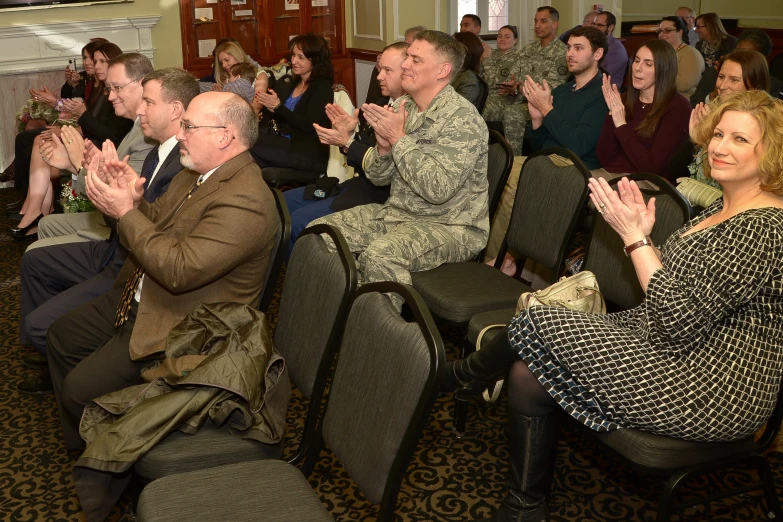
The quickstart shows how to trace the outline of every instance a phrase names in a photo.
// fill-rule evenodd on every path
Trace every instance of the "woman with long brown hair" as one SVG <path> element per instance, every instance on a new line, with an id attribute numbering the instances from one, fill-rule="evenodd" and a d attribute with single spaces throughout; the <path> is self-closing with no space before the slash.
<path id="1" fill-rule="evenodd" d="M 723 56 L 731 52 L 736 48 L 738 40 L 727 33 L 717 13 L 704 13 L 696 18 L 696 24 L 695 28 L 700 38 L 696 45 L 696 49 L 702 54 L 707 67 L 713 67 L 718 60 Z"/>
<path id="2" fill-rule="evenodd" d="M 76 117 L 81 134 L 99 147 L 107 138 L 117 146 L 133 125 L 131 120 L 117 116 L 104 88 L 104 84 L 108 70 L 108 62 L 123 53 L 116 44 L 106 42 L 97 44 L 92 51 L 95 74 L 94 82 L 85 95 L 87 99 L 83 101 L 73 99 L 63 100 L 63 105 L 66 111 Z M 18 226 L 10 229 L 11 236 L 18 241 L 31 241 L 37 239 L 37 225 L 42 217 L 52 212 L 54 193 L 51 181 L 60 177 L 60 170 L 49 166 L 40 154 L 40 145 L 45 141 L 50 140 L 53 133 L 60 134 L 61 127 L 50 127 L 36 138 L 31 158 L 29 182 L 27 196 L 20 212 L 21 218 Z"/>
<path id="3" fill-rule="evenodd" d="M 677 59 L 673 47 L 663 40 L 650 40 L 638 49 L 632 61 L 630 70 L 631 76 L 626 101 L 623 103 L 617 88 L 608 77 L 604 76 L 604 96 L 609 110 L 596 151 L 599 162 L 605 171 L 618 174 L 644 172 L 668 176 L 667 167 L 668 158 L 688 136 L 688 124 L 691 108 L 689 101 L 676 91 Z"/>
<path id="4" fill-rule="evenodd" d="M 326 114 L 326 105 L 334 101 L 332 86 L 334 73 L 330 59 L 330 49 L 325 39 L 313 33 L 296 36 L 291 42 L 292 55 L 291 59 L 293 78 L 282 78 L 267 92 L 257 91 L 254 100 L 263 107 L 258 140 L 250 151 L 256 162 L 262 167 L 275 167 L 295 169 L 313 173 L 313 180 L 326 171 L 329 152 L 328 146 L 320 143 L 313 124 L 329 128 L 331 124 Z"/>

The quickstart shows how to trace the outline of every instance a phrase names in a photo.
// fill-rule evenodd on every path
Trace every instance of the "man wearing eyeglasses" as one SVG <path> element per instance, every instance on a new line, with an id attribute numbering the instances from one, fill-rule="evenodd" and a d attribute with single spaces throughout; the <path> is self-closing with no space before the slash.
<path id="1" fill-rule="evenodd" d="M 619 89 L 622 86 L 625 74 L 627 70 L 629 60 L 627 51 L 621 42 L 613 36 L 613 32 L 616 26 L 616 17 L 610 11 L 605 11 L 596 15 L 593 26 L 607 36 L 608 44 L 608 51 L 600 63 L 600 67 L 611 77 L 611 83 L 618 86 Z"/>
<path id="2" fill-rule="evenodd" d="M 600 12 L 596 10 L 591 10 L 584 15 L 582 24 L 574 27 L 563 33 L 559 38 L 564 44 L 567 44 L 572 31 L 581 27 L 593 27 L 595 18 Z"/>
<path id="3" fill-rule="evenodd" d="M 68 448 L 77 450 L 84 445 L 77 430 L 84 406 L 99 396 L 142 382 L 139 370 L 164 350 L 168 333 L 202 303 L 240 303 L 256 307 L 274 240 L 278 212 L 272 195 L 248 150 L 258 137 L 257 119 L 250 105 L 233 93 L 209 92 L 195 97 L 185 112 L 177 139 L 180 145 L 180 161 L 185 168 L 174 177 L 166 193 L 151 204 L 144 200 L 143 179 L 125 163 L 110 159 L 101 175 L 97 158 L 90 162 L 86 182 L 88 195 L 99 210 L 118 221 L 117 230 L 120 241 L 130 253 L 112 291 L 64 315 L 50 327 L 48 337 L 49 366 Z"/>
<path id="4" fill-rule="evenodd" d="M 144 134 L 137 112 L 142 102 L 142 78 L 154 70 L 148 58 L 139 53 L 125 53 L 110 61 L 105 84 L 109 101 L 112 105 L 117 116 L 134 121 L 133 126 L 116 149 L 116 155 L 121 159 L 128 155 L 128 163 L 135 171 L 140 171 L 144 161 L 150 150 L 159 143 Z M 28 248 L 35 248 L 75 242 L 107 239 L 110 234 L 110 229 L 99 212 L 52 214 L 43 218 L 39 223 L 38 230 L 39 239 Z M 86 171 L 82 169 L 73 178 L 73 190 L 82 195 L 86 195 L 84 182 Z M 97 142 L 94 147 L 101 149 L 103 144 Z M 74 159 L 77 165 L 82 163 L 81 159 Z M 114 156 L 113 145 L 109 149 Z"/>
<path id="5" fill-rule="evenodd" d="M 688 29 L 689 45 L 695 47 L 700 38 L 695 29 L 696 19 L 696 13 L 692 8 L 684 7 L 679 7 L 674 15 L 684 19 Z"/>

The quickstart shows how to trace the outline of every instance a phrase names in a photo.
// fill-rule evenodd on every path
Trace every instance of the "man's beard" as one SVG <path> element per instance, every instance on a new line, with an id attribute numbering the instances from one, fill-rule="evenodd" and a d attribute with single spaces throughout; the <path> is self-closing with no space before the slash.
<path id="1" fill-rule="evenodd" d="M 180 154 L 180 164 L 185 168 L 192 170 L 194 169 L 194 164 L 190 156 L 187 152 L 184 154 Z"/>

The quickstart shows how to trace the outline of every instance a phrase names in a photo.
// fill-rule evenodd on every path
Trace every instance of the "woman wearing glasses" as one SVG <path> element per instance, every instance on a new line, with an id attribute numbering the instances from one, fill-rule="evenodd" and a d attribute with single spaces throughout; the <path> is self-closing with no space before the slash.
<path id="1" fill-rule="evenodd" d="M 95 72 L 95 81 L 86 102 L 73 99 L 63 100 L 64 110 L 76 118 L 81 134 L 99 147 L 107 138 L 117 146 L 133 125 L 133 121 L 116 115 L 104 86 L 108 69 L 108 62 L 123 53 L 114 43 L 106 42 L 98 45 L 92 52 Z M 16 240 L 22 242 L 35 240 L 37 236 L 37 224 L 43 216 L 50 214 L 53 210 L 54 193 L 51 181 L 60 178 L 60 170 L 49 166 L 40 154 L 40 145 L 45 141 L 51 140 L 52 133 L 60 136 L 61 127 L 50 127 L 36 138 L 31 158 L 28 192 L 20 213 L 21 219 L 17 227 L 10 229 L 11 236 Z"/>
<path id="2" fill-rule="evenodd" d="M 712 67 L 716 65 L 715 62 L 721 59 L 721 57 L 733 51 L 736 47 L 738 42 L 737 38 L 729 35 L 726 31 L 719 17 L 716 13 L 704 13 L 696 18 L 696 24 L 695 28 L 701 40 L 696 44 L 696 48 L 702 55 L 707 66 Z"/>
<path id="3" fill-rule="evenodd" d="M 689 98 L 694 93 L 705 69 L 705 63 L 701 53 L 689 44 L 688 30 L 685 22 L 682 18 L 675 16 L 669 16 L 663 18 L 657 31 L 658 38 L 667 42 L 674 48 L 678 66 L 676 80 L 676 90 Z"/>
<path id="4" fill-rule="evenodd" d="M 691 110 L 690 101 L 676 91 L 677 61 L 675 51 L 671 45 L 659 40 L 650 40 L 638 49 L 632 61 L 627 99 L 623 102 L 616 86 L 610 85 L 610 79 L 604 76 L 604 97 L 609 109 L 596 150 L 599 162 L 605 171 L 616 174 L 646 172 L 669 178 L 667 166 L 669 156 L 688 138 L 688 124 Z"/>

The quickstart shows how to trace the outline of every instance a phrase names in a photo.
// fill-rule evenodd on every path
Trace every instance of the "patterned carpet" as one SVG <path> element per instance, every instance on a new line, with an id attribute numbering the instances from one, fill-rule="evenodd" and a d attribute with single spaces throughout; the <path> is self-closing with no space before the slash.
<path id="1" fill-rule="evenodd" d="M 66 452 L 61 437 L 53 396 L 32 397 L 16 392 L 16 383 L 33 372 L 21 366 L 21 357 L 31 349 L 18 345 L 19 299 L 18 265 L 24 248 L 2 232 L 0 238 L 0 322 L 0 521 L 84 521 L 73 487 L 71 469 L 77 455 Z M 506 404 L 473 405 L 469 419 L 469 433 L 459 441 L 451 433 L 451 395 L 439 398 L 422 436 L 415 456 L 408 469 L 398 504 L 398 521 L 465 521 L 488 516 L 504 495 L 504 479 L 508 454 L 505 431 Z M 655 521 L 657 500 L 663 487 L 661 479 L 639 476 L 621 459 L 609 453 L 573 426 L 567 425 L 561 437 L 552 500 L 552 521 Z M 373 520 L 377 514 L 365 501 L 345 472 L 329 455 L 324 457 L 311 478 L 311 483 L 334 518 L 340 521 Z M 686 511 L 678 520 L 697 521 L 739 521 L 766 520 L 761 492 L 757 492 Z M 305 409 L 295 392 L 289 414 L 289 432 L 294 433 L 302 420 Z M 783 487 L 783 453 L 772 451 L 768 454 L 779 488 Z M 749 473 L 738 471 L 711 478 L 710 483 L 734 484 L 749 479 Z M 460 340 L 460 332 L 444 328 L 448 357 L 455 358 Z M 128 499 L 123 499 L 110 516 L 113 521 L 133 521 Z M 16 195 L 12 190 L 0 190 L 0 205 L 12 201 Z M 10 224 L 3 214 L 0 218 L 0 226 L 7 228 Z M 277 305 L 273 303 L 271 314 L 274 320 Z M 693 488 L 708 483 L 704 479 Z"/>

